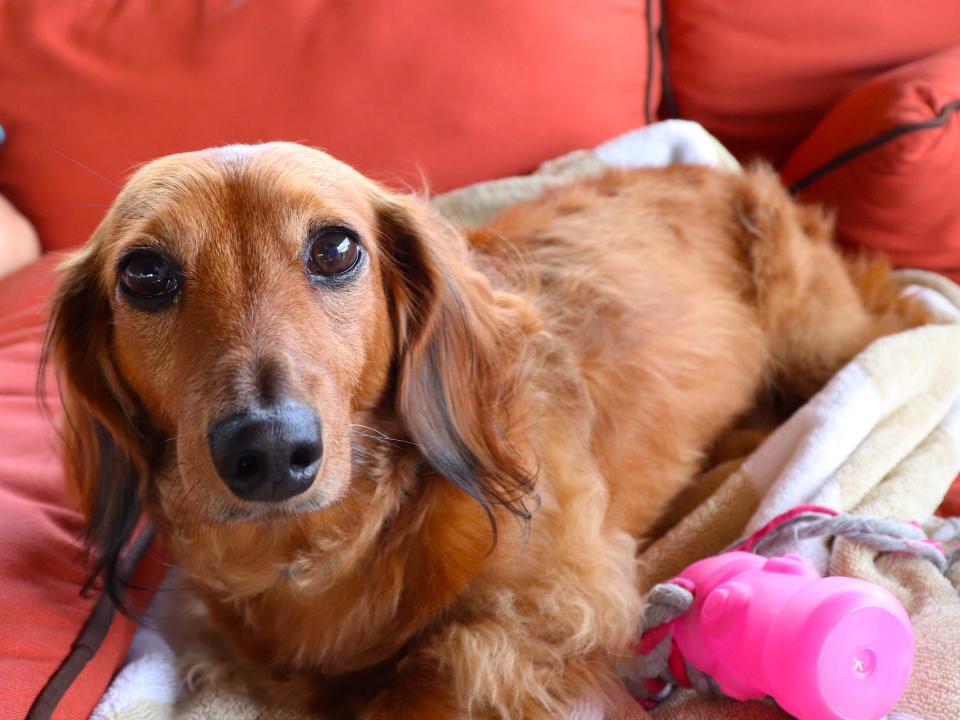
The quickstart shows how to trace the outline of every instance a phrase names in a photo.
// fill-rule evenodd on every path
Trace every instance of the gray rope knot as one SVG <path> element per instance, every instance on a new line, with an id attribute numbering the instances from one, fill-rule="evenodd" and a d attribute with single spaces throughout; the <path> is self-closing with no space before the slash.
<path id="1" fill-rule="evenodd" d="M 671 622 L 688 610 L 693 603 L 694 595 L 689 589 L 673 582 L 657 584 L 650 590 L 645 601 L 640 638 L 637 643 L 635 654 L 621 670 L 625 684 L 636 698 L 656 703 L 668 696 L 677 681 L 669 670 L 669 661 L 672 648 L 672 639 L 669 631 Z"/>
<path id="2" fill-rule="evenodd" d="M 686 588 L 674 583 L 662 583 L 654 587 L 648 594 L 644 610 L 643 625 L 644 632 L 674 619 L 687 610 L 692 604 L 694 597 L 693 593 Z"/>
<path id="3" fill-rule="evenodd" d="M 942 574 L 948 566 L 948 560 L 938 542 L 930 540 L 921 528 L 911 523 L 889 519 L 845 514 L 835 515 L 812 511 L 799 514 L 774 527 L 753 542 L 748 551 L 767 556 L 782 554 L 779 550 L 786 545 L 801 540 L 822 537 L 843 537 L 883 552 L 905 552 L 923 558 L 933 563 Z"/>

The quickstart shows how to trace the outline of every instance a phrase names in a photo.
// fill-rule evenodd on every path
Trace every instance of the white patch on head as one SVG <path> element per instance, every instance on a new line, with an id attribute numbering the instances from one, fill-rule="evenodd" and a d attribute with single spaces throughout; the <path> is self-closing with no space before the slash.
<path id="1" fill-rule="evenodd" d="M 271 143 L 262 143 L 260 144 L 235 144 L 212 148 L 211 151 L 226 162 L 246 159 L 263 151 Z"/>

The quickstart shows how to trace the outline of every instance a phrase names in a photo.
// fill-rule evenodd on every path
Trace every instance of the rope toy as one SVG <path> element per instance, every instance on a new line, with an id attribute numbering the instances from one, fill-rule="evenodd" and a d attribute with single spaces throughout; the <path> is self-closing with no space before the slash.
<path id="1" fill-rule="evenodd" d="M 644 608 L 642 633 L 624 681 L 644 708 L 653 708 L 677 687 L 691 687 L 707 697 L 726 695 L 742 700 L 771 695 L 783 708 L 802 719 L 852 718 L 879 720 L 897 703 L 907 683 L 913 654 L 913 636 L 906 613 L 894 597 L 876 585 L 851 578 L 822 578 L 808 561 L 795 555 L 779 555 L 796 540 L 821 537 L 844 537 L 884 552 L 906 553 L 929 560 L 942 572 L 960 556 L 960 550 L 946 557 L 941 541 L 929 539 L 918 524 L 841 514 L 822 506 L 800 506 L 783 514 L 720 555 L 694 563 L 679 576 L 650 590 Z"/>

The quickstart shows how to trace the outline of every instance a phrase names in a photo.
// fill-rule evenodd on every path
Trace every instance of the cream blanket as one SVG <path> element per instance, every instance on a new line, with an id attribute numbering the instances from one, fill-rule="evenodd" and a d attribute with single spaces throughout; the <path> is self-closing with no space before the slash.
<path id="1" fill-rule="evenodd" d="M 899 275 L 906 292 L 918 293 L 935 311 L 936 323 L 877 341 L 839 373 L 829 385 L 744 459 L 731 461 L 707 473 L 675 512 L 676 525 L 639 555 L 643 587 L 671 578 L 692 561 L 715 553 L 794 505 L 814 503 L 846 512 L 923 521 L 928 532 L 943 540 L 949 556 L 957 525 L 931 517 L 960 468 L 960 291 L 944 278 L 926 273 L 904 272 Z M 808 542 L 802 551 L 817 558 L 832 573 L 856 576 L 882 584 L 896 594 L 911 614 L 918 646 L 913 676 L 898 710 L 924 720 L 960 719 L 960 664 L 953 660 L 960 643 L 960 563 L 950 565 L 944 575 L 927 560 L 877 552 L 842 539 L 830 544 Z M 580 151 L 548 163 L 532 176 L 483 183 L 434 198 L 433 205 L 454 222 L 467 226 L 483 223 L 509 204 L 535 197 L 547 187 L 610 168 L 685 162 L 710 165 L 737 172 L 737 162 L 697 124 L 670 120 L 626 135 L 590 151 Z M 128 660 L 92 716 L 98 720 L 252 718 L 271 716 L 245 697 L 209 690 L 180 703 L 173 656 L 160 634 L 146 628 L 139 631 Z M 682 690 L 652 712 L 654 717 L 675 720 L 778 718 L 787 716 L 770 703 L 707 699 Z M 622 697 L 615 718 L 645 718 L 635 701 Z M 601 720 L 597 703 L 587 702 L 573 714 L 576 720 Z"/>

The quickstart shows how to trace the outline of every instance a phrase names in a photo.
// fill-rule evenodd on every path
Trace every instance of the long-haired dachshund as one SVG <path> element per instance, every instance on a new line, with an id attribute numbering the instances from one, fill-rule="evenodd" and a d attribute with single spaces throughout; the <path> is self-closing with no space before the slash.
<path id="1" fill-rule="evenodd" d="M 89 540 L 98 547 L 95 571 L 118 594 L 117 561 L 145 507 L 186 579 L 205 606 L 225 648 L 218 662 L 272 702 L 333 718 L 554 718 L 580 698 L 607 690 L 639 624 L 636 544 L 698 471 L 712 443 L 772 387 L 783 396 L 806 397 L 873 338 L 914 322 L 892 301 L 895 291 L 883 268 L 851 270 L 829 243 L 830 223 L 820 211 L 794 204 L 768 168 L 730 175 L 693 167 L 613 172 L 551 191 L 535 202 L 511 208 L 487 228 L 463 234 L 433 216 L 420 199 L 392 193 L 322 152 L 289 143 L 221 148 L 163 158 L 136 171 L 85 248 L 69 261 L 55 301 L 48 341 L 64 387 L 66 468 L 89 520 Z"/>

